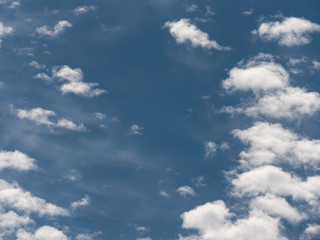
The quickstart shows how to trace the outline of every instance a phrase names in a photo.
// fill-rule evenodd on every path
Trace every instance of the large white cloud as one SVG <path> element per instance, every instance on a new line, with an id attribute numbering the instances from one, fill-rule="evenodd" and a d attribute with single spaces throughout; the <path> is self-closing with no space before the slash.
<path id="1" fill-rule="evenodd" d="M 36 230 L 35 233 L 30 233 L 24 230 L 25 229 L 20 229 L 17 233 L 17 240 L 68 240 L 68 237 L 61 231 L 53 227 L 49 226 L 43 226 Z"/>
<path id="2" fill-rule="evenodd" d="M 81 69 L 77 68 L 73 69 L 66 65 L 58 67 L 59 66 L 57 66 L 53 68 L 52 72 L 53 78 L 56 78 L 61 81 L 67 81 L 60 86 L 60 91 L 64 94 L 72 93 L 77 95 L 89 97 L 92 97 L 100 95 L 107 92 L 105 90 L 93 87 L 100 85 L 97 83 L 87 83 L 83 81 L 83 73 Z"/>
<path id="3" fill-rule="evenodd" d="M 209 39 L 209 35 L 206 33 L 197 28 L 197 26 L 193 25 L 190 21 L 190 19 L 186 19 L 184 18 L 178 21 L 173 21 L 171 22 L 169 21 L 164 24 L 164 27 L 169 29 L 170 33 L 176 40 L 176 42 L 180 44 L 186 42 L 191 42 L 192 46 L 195 47 L 200 47 L 208 49 L 214 49 L 222 51 L 225 51 L 232 50 L 228 47 L 224 47 L 220 45 L 215 41 Z"/>
<path id="4" fill-rule="evenodd" d="M 320 176 L 314 176 L 308 177 L 304 182 L 300 177 L 296 176 L 284 171 L 278 167 L 268 165 L 268 166 L 259 167 L 243 173 L 236 178 L 231 181 L 234 187 L 234 193 L 238 196 L 256 196 L 267 193 L 279 196 L 286 196 L 291 197 L 295 200 L 302 200 L 307 202 L 312 205 L 317 205 L 319 200 L 320 194 Z"/>
<path id="5" fill-rule="evenodd" d="M 47 215 L 48 216 L 69 216 L 69 211 L 66 209 L 47 202 L 45 200 L 38 197 L 34 196 L 29 192 L 21 188 L 18 184 L 14 183 L 9 183 L 5 181 L 0 179 L 0 203 L 4 206 L 16 209 L 23 212 L 28 213 L 36 213 L 41 216 Z"/>
<path id="6" fill-rule="evenodd" d="M 289 47 L 303 45 L 310 43 L 311 41 L 310 33 L 320 32 L 320 25 L 312 22 L 303 18 L 290 17 L 288 18 L 284 18 L 281 22 L 277 21 L 273 22 L 266 22 L 261 24 L 258 29 L 252 32 L 257 35 L 261 38 L 268 41 L 273 40 L 278 41 L 278 44 L 284 46 Z"/>
<path id="7" fill-rule="evenodd" d="M 41 36 L 45 36 L 53 38 L 55 38 L 62 34 L 67 28 L 71 28 L 72 26 L 73 25 L 69 22 L 65 20 L 61 20 L 63 21 L 59 21 L 53 28 L 46 26 L 38 27 L 36 30 L 37 33 Z"/>
<path id="8" fill-rule="evenodd" d="M 180 237 L 180 240 L 235 240 L 233 239 L 242 240 L 285 240 L 285 237 L 281 236 L 280 229 L 281 226 L 278 218 L 271 217 L 259 210 L 255 209 L 251 210 L 248 216 L 249 217 L 237 219 L 233 221 L 232 218 L 234 214 L 230 212 L 223 201 L 215 201 L 199 206 L 194 209 L 184 213 L 181 216 L 183 223 L 182 227 L 186 229 L 194 229 L 198 231 L 198 235 L 192 235 L 188 237 Z"/>
<path id="9" fill-rule="evenodd" d="M 19 171 L 26 171 L 36 169 L 37 167 L 35 163 L 35 159 L 32 158 L 28 156 L 28 155 L 17 150 L 13 151 L 15 152 L 5 151 L 0 151 L 0 170 L 1 170 L 5 168 L 15 169 Z"/>
<path id="10" fill-rule="evenodd" d="M 241 140 L 245 144 L 249 146 L 246 150 L 240 153 L 241 160 L 240 161 L 242 167 L 249 168 L 269 164 L 277 165 L 285 163 L 295 167 L 302 166 L 306 167 L 319 168 L 320 162 L 320 140 L 311 140 L 300 136 L 289 130 L 284 128 L 279 124 L 272 124 L 265 122 L 256 122 L 252 127 L 242 130 L 236 129 L 232 131 L 233 135 Z"/>

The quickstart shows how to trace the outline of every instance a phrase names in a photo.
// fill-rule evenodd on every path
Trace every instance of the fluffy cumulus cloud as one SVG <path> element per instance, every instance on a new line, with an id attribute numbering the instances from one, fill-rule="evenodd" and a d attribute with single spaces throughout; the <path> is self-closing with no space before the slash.
<path id="1" fill-rule="evenodd" d="M 0 24 L 0 46 L 1 48 L 2 38 L 13 33 L 13 29 L 12 27 L 8 27 L 4 26 L 4 25 L 1 21 Z"/>
<path id="2" fill-rule="evenodd" d="M 53 28 L 46 26 L 38 27 L 36 30 L 36 31 L 40 36 L 44 36 L 48 37 L 53 38 L 59 37 L 61 34 L 65 32 L 65 30 L 72 27 L 72 24 L 69 22 L 65 20 L 61 20 L 63 21 L 59 21 Z"/>
<path id="3" fill-rule="evenodd" d="M 132 124 L 134 125 L 131 125 L 129 132 L 129 135 L 142 135 L 142 133 L 143 127 L 140 126 L 136 124 Z"/>
<path id="4" fill-rule="evenodd" d="M 230 212 L 223 201 L 215 201 L 199 206 L 194 209 L 184 213 L 181 216 L 183 223 L 182 227 L 186 229 L 193 229 L 198 231 L 198 235 L 196 235 L 185 237 L 180 236 L 180 240 L 232 240 L 236 239 L 241 240 L 286 240 L 286 238 L 280 235 L 280 226 L 279 219 L 273 218 L 261 211 L 255 209 L 250 211 L 248 217 L 239 219 L 232 221 L 234 214 Z"/>
<path id="5" fill-rule="evenodd" d="M 281 22 L 277 21 L 273 22 L 266 22 L 261 24 L 258 29 L 253 31 L 253 34 L 257 35 L 261 38 L 265 40 L 269 41 L 273 40 L 278 42 L 278 44 L 284 46 L 288 47 L 304 45 L 310 43 L 311 39 L 310 34 L 316 32 L 320 32 L 320 25 L 312 22 L 303 18 L 290 17 L 288 18 L 284 18 Z"/>
<path id="6" fill-rule="evenodd" d="M 213 142 L 209 141 L 205 143 L 205 157 L 206 159 L 211 158 L 212 158 L 217 149 L 217 145 Z"/>
<path id="7" fill-rule="evenodd" d="M 13 208 L 17 210 L 22 211 L 26 213 L 37 213 L 40 217 L 45 215 L 50 216 L 68 216 L 70 212 L 66 209 L 47 202 L 45 200 L 38 197 L 34 196 L 29 192 L 23 189 L 16 183 L 9 183 L 3 180 L 0 180 L 0 202 L 2 206 Z"/>
<path id="8" fill-rule="evenodd" d="M 207 49 L 214 49 L 222 51 L 225 51 L 232 50 L 228 47 L 224 47 L 220 45 L 215 41 L 209 39 L 209 35 L 199 29 L 195 25 L 191 23 L 190 19 L 182 19 L 178 21 L 173 21 L 171 22 L 169 21 L 164 24 L 164 28 L 168 28 L 170 32 L 170 33 L 175 39 L 178 44 L 181 44 L 186 42 L 190 42 L 193 47 L 201 47 Z"/>
<path id="9" fill-rule="evenodd" d="M 53 117 L 57 115 L 54 111 L 48 110 L 41 108 L 35 108 L 27 110 L 28 109 L 15 109 L 12 105 L 11 107 L 11 111 L 15 114 L 16 114 L 18 118 L 22 119 L 26 119 L 30 120 L 34 122 L 38 125 L 44 125 L 56 128 L 60 128 L 67 129 L 73 131 L 85 131 L 86 129 L 84 125 L 82 123 L 78 125 L 73 122 L 73 121 L 63 118 L 59 120 L 55 123 L 55 122 L 49 119 L 49 117 Z"/>
<path id="10" fill-rule="evenodd" d="M 17 233 L 17 240 L 68 240 L 69 238 L 61 231 L 53 227 L 49 226 L 43 226 L 38 229 L 33 233 L 28 232 L 22 229 L 20 229 Z"/>
<path id="11" fill-rule="evenodd" d="M 248 148 L 240 153 L 241 158 L 240 162 L 242 166 L 248 168 L 260 166 L 268 164 L 278 165 L 285 164 L 298 167 L 299 166 L 319 168 L 320 162 L 320 140 L 308 139 L 297 134 L 289 130 L 284 128 L 279 124 L 271 124 L 267 122 L 256 122 L 252 127 L 242 130 L 236 129 L 232 131 L 233 135 L 241 140 L 245 144 L 249 146 Z"/>
<path id="12" fill-rule="evenodd" d="M 34 223 L 34 221 L 27 216 L 20 216 L 14 212 L 12 211 L 10 211 L 6 213 L 0 213 L 0 232 L 4 230 L 6 230 L 5 231 L 9 229 L 9 230 L 19 228 L 19 227 Z"/>
<path id="13" fill-rule="evenodd" d="M 32 158 L 28 156 L 28 155 L 17 150 L 16 150 L 12 152 L 8 151 L 0 151 L 0 170 L 7 168 L 14 169 L 20 171 L 26 171 L 36 169 L 37 167 L 35 163 L 35 159 Z"/>
<path id="14" fill-rule="evenodd" d="M 189 186 L 183 186 L 179 187 L 176 191 L 182 196 L 185 197 L 189 195 L 191 196 L 195 196 L 195 191 Z"/>
<path id="15" fill-rule="evenodd" d="M 73 69 L 66 65 L 58 67 L 54 67 L 52 71 L 53 78 L 55 78 L 59 80 L 60 81 L 64 82 L 60 87 L 60 91 L 64 94 L 72 93 L 78 95 L 88 97 L 92 97 L 100 95 L 107 92 L 105 90 L 96 88 L 94 88 L 100 84 L 96 83 L 87 83 L 83 81 L 83 73 L 81 69 L 77 68 Z"/>
<path id="16" fill-rule="evenodd" d="M 245 64 L 241 63 L 239 67 L 235 67 L 229 71 L 229 78 L 228 78 L 222 82 L 223 88 L 229 91 L 253 91 L 255 98 L 239 106 L 234 107 L 230 106 L 224 107 L 222 111 L 229 113 L 244 113 L 249 116 L 257 117 L 262 115 L 267 117 L 280 119 L 284 118 L 292 120 L 306 116 L 311 115 L 320 110 L 320 94 L 316 92 L 310 92 L 303 88 L 295 87 L 291 86 L 288 73 L 281 65 L 274 63 L 272 56 L 261 54 L 251 59 Z"/>

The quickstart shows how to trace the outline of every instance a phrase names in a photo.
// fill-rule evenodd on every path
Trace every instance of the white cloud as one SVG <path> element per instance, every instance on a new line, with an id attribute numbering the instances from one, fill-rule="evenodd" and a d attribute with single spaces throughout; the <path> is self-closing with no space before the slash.
<path id="1" fill-rule="evenodd" d="M 170 197 L 168 193 L 165 191 L 163 190 L 159 192 L 159 195 L 165 198 L 169 198 Z"/>
<path id="2" fill-rule="evenodd" d="M 317 69 L 315 70 L 320 70 L 320 62 L 319 62 L 315 60 L 312 61 L 313 64 L 312 68 Z"/>
<path id="3" fill-rule="evenodd" d="M 206 159 L 211 158 L 212 158 L 217 149 L 217 145 L 213 142 L 209 141 L 205 143 L 205 157 Z"/>
<path id="4" fill-rule="evenodd" d="M 253 13 L 253 9 L 251 9 L 249 10 L 243 11 L 242 14 L 245 15 L 252 15 Z"/>
<path id="5" fill-rule="evenodd" d="M 49 120 L 49 117 L 52 116 L 56 116 L 55 112 L 38 107 L 39 108 L 34 108 L 29 110 L 17 109 L 15 111 L 16 115 L 21 119 L 28 119 L 35 122 L 37 125 L 41 125 L 41 124 L 49 126 L 53 126 L 54 124 L 53 122 Z"/>
<path id="6" fill-rule="evenodd" d="M 35 163 L 35 159 L 34 159 L 23 153 L 17 150 L 13 151 L 15 152 L 0 151 L 0 170 L 7 168 L 14 169 L 20 171 L 24 171 L 33 170 L 37 168 L 37 167 Z"/>
<path id="7" fill-rule="evenodd" d="M 183 186 L 179 187 L 176 191 L 182 196 L 185 197 L 189 195 L 191 196 L 195 196 L 195 193 L 193 189 L 189 186 Z"/>
<path id="8" fill-rule="evenodd" d="M 274 40 L 279 42 L 277 44 L 288 47 L 304 45 L 310 43 L 311 39 L 310 34 L 316 32 L 320 32 L 320 25 L 315 23 L 310 22 L 310 21 L 303 18 L 290 17 L 288 18 L 284 18 L 281 22 L 277 21 L 273 22 L 267 22 L 263 23 L 259 26 L 258 30 L 254 30 L 253 33 L 257 35 L 261 38 L 268 41 Z"/>
<path id="9" fill-rule="evenodd" d="M 96 10 L 96 7 L 91 5 L 92 6 L 81 6 L 77 7 L 73 10 L 74 14 L 78 16 L 81 15 L 82 15 L 90 11 L 92 11 Z"/>
<path id="10" fill-rule="evenodd" d="M 102 89 L 94 88 L 94 87 L 100 85 L 97 83 L 89 83 L 83 82 L 83 74 L 81 69 L 77 68 L 73 69 L 66 65 L 58 67 L 57 66 L 53 68 L 52 72 L 53 74 L 53 78 L 57 78 L 61 81 L 67 81 L 67 83 L 63 83 L 60 87 L 60 91 L 64 94 L 72 93 L 78 95 L 88 97 L 92 97 L 100 95 L 104 93 L 106 93 L 106 91 Z"/>
<path id="11" fill-rule="evenodd" d="M 11 27 L 5 27 L 3 23 L 1 21 L 0 24 L 0 46 L 1 48 L 2 38 L 13 33 L 13 28 Z"/>
<path id="12" fill-rule="evenodd" d="M 9 6 L 10 10 L 11 9 L 19 8 L 21 5 L 20 1 L 13 1 Z"/>
<path id="13" fill-rule="evenodd" d="M 320 190 L 320 176 L 315 176 L 309 177 L 304 181 L 298 177 L 294 176 L 289 173 L 285 172 L 280 168 L 272 166 L 264 166 L 243 173 L 239 175 L 237 179 L 231 180 L 234 187 L 234 193 L 238 196 L 245 196 L 243 195 L 256 196 L 268 193 L 273 195 L 282 196 L 288 196 L 293 198 L 293 200 L 303 200 L 307 202 L 312 205 L 317 205 L 320 195 L 319 188 Z"/>
<path id="14" fill-rule="evenodd" d="M 52 79 L 48 74 L 44 73 L 39 73 L 35 75 L 34 78 L 37 79 L 43 80 L 48 83 L 52 82 Z"/>
<path id="15" fill-rule="evenodd" d="M 148 232 L 149 230 L 147 227 L 143 226 L 136 226 L 135 230 L 136 228 L 136 231 L 141 232 Z"/>
<path id="16" fill-rule="evenodd" d="M 68 210 L 50 203 L 48 203 L 43 199 L 33 196 L 31 193 L 24 190 L 16 183 L 9 183 L 5 181 L 0 179 L 0 203 L 4 206 L 10 207 L 28 213 L 36 213 L 41 216 L 45 215 L 50 216 L 68 216 L 69 214 Z"/>
<path id="17" fill-rule="evenodd" d="M 7 229 L 11 229 L 18 228 L 22 226 L 34 223 L 34 221 L 27 216 L 20 216 L 15 213 L 16 212 L 10 211 L 6 213 L 0 213 L 0 229 L 2 230 Z"/>
<path id="18" fill-rule="evenodd" d="M 53 27 L 53 29 L 47 26 L 38 27 L 36 30 L 37 33 L 41 36 L 45 36 L 55 38 L 62 34 L 67 28 L 71 28 L 72 26 L 73 25 L 69 22 L 64 20 L 60 21 Z"/>
<path id="19" fill-rule="evenodd" d="M 36 61 L 33 61 L 29 63 L 29 65 L 37 69 L 45 69 L 46 66 L 42 64 L 40 64 Z"/>
<path id="20" fill-rule="evenodd" d="M 68 240 L 68 237 L 61 231 L 57 229 L 50 226 L 43 226 L 36 230 L 35 233 L 31 233 L 27 232 L 23 229 L 20 229 L 17 233 L 17 240 Z"/>
<path id="21" fill-rule="evenodd" d="M 200 177 L 193 178 L 191 179 L 193 183 L 196 187 L 203 187 L 207 186 L 205 179 L 205 177 L 203 176 L 198 176 Z"/>
<path id="22" fill-rule="evenodd" d="M 138 126 L 140 125 L 134 124 L 132 125 L 131 126 L 129 132 L 130 135 L 142 135 L 142 133 L 143 127 Z"/>
<path id="23" fill-rule="evenodd" d="M 241 140 L 245 144 L 250 147 L 240 153 L 241 158 L 240 162 L 243 167 L 251 167 L 269 164 L 280 164 L 287 163 L 293 166 L 302 166 L 306 167 L 319 168 L 320 160 L 320 140 L 312 140 L 299 136 L 291 131 L 284 128 L 279 124 L 272 124 L 264 122 L 256 122 L 253 126 L 248 129 L 242 130 L 237 129 L 232 131 L 233 135 Z"/>
<path id="24" fill-rule="evenodd" d="M 301 238 L 299 239 L 304 240 L 314 240 L 320 236 L 320 225 L 310 224 L 309 224 L 307 228 L 305 230 Z"/>
<path id="25" fill-rule="evenodd" d="M 187 212 L 183 213 L 181 216 L 183 223 L 182 227 L 186 229 L 194 229 L 198 231 L 198 235 L 192 235 L 188 237 L 184 237 L 180 236 L 179 240 L 232 240 L 236 239 L 241 240 L 286 240 L 286 238 L 281 236 L 279 219 L 273 218 L 258 210 L 252 210 L 247 218 L 238 219 L 233 222 L 231 219 L 235 214 L 229 212 L 229 210 L 225 205 L 223 201 L 214 201 L 216 202 L 207 203 Z"/>
<path id="26" fill-rule="evenodd" d="M 261 115 L 278 119 L 285 118 L 291 120 L 301 118 L 308 115 L 311 115 L 320 110 L 320 95 L 316 92 L 309 92 L 305 89 L 297 87 L 292 87 L 289 82 L 289 74 L 282 66 L 273 62 L 272 58 L 269 54 L 269 60 L 267 61 L 267 55 L 261 54 L 249 60 L 247 64 L 234 68 L 229 71 L 229 78 L 222 82 L 222 86 L 227 90 L 236 91 L 236 90 L 243 91 L 253 91 L 255 98 L 248 101 L 239 106 L 235 107 L 229 106 L 223 107 L 222 112 L 231 113 L 244 113 L 249 116 L 257 117 Z"/>
<path id="27" fill-rule="evenodd" d="M 271 61 L 260 60 L 261 55 L 257 57 L 249 60 L 247 64 L 234 68 L 229 71 L 229 78 L 228 78 L 222 82 L 222 86 L 227 90 L 236 91 L 247 91 L 251 90 L 255 93 L 258 93 L 262 91 L 270 91 L 278 89 L 283 89 L 288 86 L 289 79 L 289 75 L 286 71 L 282 66 Z"/>
<path id="28" fill-rule="evenodd" d="M 198 29 L 195 25 L 191 24 L 190 19 L 182 19 L 178 21 L 166 22 L 164 26 L 164 27 L 169 29 L 171 35 L 175 38 L 177 43 L 180 44 L 190 41 L 193 47 L 200 47 L 208 49 L 214 49 L 222 51 L 227 51 L 232 50 L 228 47 L 224 47 L 219 45 L 216 41 L 212 40 L 209 39 L 209 35 L 206 33 Z"/>
<path id="29" fill-rule="evenodd" d="M 72 202 L 71 204 L 71 208 L 74 209 L 84 206 L 86 206 L 90 204 L 90 197 L 87 195 L 85 195 L 85 197 L 78 201 Z"/>
<path id="30" fill-rule="evenodd" d="M 190 5 L 189 5 L 185 7 L 185 11 L 188 12 L 193 12 L 198 10 L 198 6 L 194 4 Z"/>
<path id="31" fill-rule="evenodd" d="M 140 238 L 140 237 L 135 240 L 153 240 L 149 237 L 146 237 Z"/>
<path id="32" fill-rule="evenodd" d="M 64 119 L 61 119 L 57 122 L 56 127 L 63 128 L 74 131 L 85 131 L 86 129 L 84 125 L 82 124 L 78 125 L 71 121 L 63 118 Z"/>

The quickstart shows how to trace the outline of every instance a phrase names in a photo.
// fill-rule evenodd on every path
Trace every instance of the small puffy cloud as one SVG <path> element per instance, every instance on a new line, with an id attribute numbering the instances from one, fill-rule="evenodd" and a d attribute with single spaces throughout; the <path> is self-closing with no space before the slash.
<path id="1" fill-rule="evenodd" d="M 52 82 L 52 79 L 48 74 L 44 73 L 39 73 L 35 75 L 34 78 L 37 79 L 43 80 L 48 83 Z"/>
<path id="2" fill-rule="evenodd" d="M 13 33 L 13 29 L 12 27 L 8 27 L 4 26 L 4 25 L 1 21 L 0 24 L 0 46 L 1 48 L 2 38 Z"/>
<path id="3" fill-rule="evenodd" d="M 268 166 L 259 167 L 241 174 L 235 179 L 231 181 L 234 187 L 234 193 L 238 196 L 257 196 L 266 193 L 279 196 L 289 196 L 293 198 L 293 200 L 303 200 L 307 202 L 312 205 L 318 204 L 318 202 L 320 195 L 319 188 L 320 190 L 320 176 L 315 176 L 309 177 L 304 181 L 298 177 L 291 174 L 287 172 L 284 172 L 281 168 L 268 165 Z"/>
<path id="4" fill-rule="evenodd" d="M 252 15 L 253 13 L 253 9 L 251 9 L 249 10 L 243 11 L 242 14 L 245 15 Z"/>
<path id="5" fill-rule="evenodd" d="M 61 119 L 57 122 L 56 127 L 63 128 L 74 131 L 80 131 L 78 132 L 84 131 L 86 130 L 85 126 L 82 124 L 78 125 L 71 121 L 63 118 L 64 119 Z"/>
<path id="6" fill-rule="evenodd" d="M 148 232 L 149 230 L 147 227 L 143 226 L 136 226 L 135 230 L 138 232 Z"/>
<path id="7" fill-rule="evenodd" d="M 40 64 L 36 61 L 33 61 L 28 64 L 36 69 L 45 69 L 46 66 L 42 64 Z"/>
<path id="8" fill-rule="evenodd" d="M 61 35 L 67 28 L 71 28 L 72 26 L 73 25 L 69 22 L 65 20 L 61 20 L 63 21 L 59 21 L 53 28 L 46 26 L 38 27 L 36 30 L 37 33 L 41 36 L 45 36 L 53 38 L 55 38 Z"/>
<path id="9" fill-rule="evenodd" d="M 190 19 L 182 19 L 178 21 L 173 21 L 171 22 L 169 21 L 165 23 L 164 28 L 168 28 L 170 32 L 171 35 L 175 38 L 177 43 L 180 44 L 184 43 L 189 41 L 193 47 L 200 47 L 208 49 L 214 49 L 222 51 L 227 51 L 232 50 L 228 47 L 224 47 L 219 45 L 216 41 L 212 40 L 209 39 L 209 35 L 199 29 L 194 25 L 190 22 Z"/>
<path id="10" fill-rule="evenodd" d="M 217 149 L 217 145 L 214 142 L 208 141 L 205 144 L 205 157 L 206 159 L 211 158 L 212 158 Z"/>
<path id="11" fill-rule="evenodd" d="M 0 213 L 0 228 L 1 230 L 8 229 L 13 229 L 18 228 L 22 226 L 34 223 L 34 221 L 27 216 L 20 216 L 14 212 L 12 211 L 10 211 L 6 213 Z"/>
<path id="12" fill-rule="evenodd" d="M 258 29 L 253 31 L 253 34 L 258 35 L 261 39 L 269 41 L 273 40 L 278 42 L 279 45 L 289 47 L 298 46 L 307 44 L 311 42 L 310 34 L 316 32 L 320 32 L 320 25 L 312 22 L 303 18 L 290 17 L 288 18 L 284 18 L 281 22 L 277 21 L 273 22 L 266 22 L 261 24 Z"/>
<path id="13" fill-rule="evenodd" d="M 319 238 L 320 234 L 320 225 L 313 224 L 309 224 L 305 230 L 301 238 L 299 239 L 304 240 L 314 240 Z"/>
<path id="14" fill-rule="evenodd" d="M 138 126 L 140 125 L 134 124 L 132 125 L 131 126 L 129 132 L 130 135 L 142 135 L 142 133 L 143 127 Z"/>
<path id="15" fill-rule="evenodd" d="M 33 170 L 37 168 L 37 167 L 35 163 L 35 159 L 34 159 L 23 153 L 17 150 L 13 151 L 15 152 L 0 151 L 0 170 L 7 168 L 14 169 L 20 171 L 24 171 Z"/>
<path id="16" fill-rule="evenodd" d="M 195 196 L 195 193 L 193 189 L 189 186 L 183 186 L 179 187 L 176 191 L 182 196 L 185 197 L 189 195 L 191 196 Z"/>
<path id="17" fill-rule="evenodd" d="M 87 195 L 85 195 L 85 197 L 78 201 L 73 202 L 71 203 L 71 207 L 72 209 L 76 209 L 80 207 L 89 205 L 90 203 L 90 197 Z"/>
<path id="18" fill-rule="evenodd" d="M 13 1 L 9 6 L 10 9 L 15 9 L 20 7 L 21 5 L 20 1 Z"/>
<path id="19" fill-rule="evenodd" d="M 66 65 L 59 67 L 55 66 L 52 71 L 53 78 L 56 78 L 61 81 L 68 81 L 60 86 L 60 91 L 64 94 L 72 93 L 78 95 L 87 97 L 91 97 L 98 96 L 104 93 L 106 93 L 106 91 L 102 89 L 94 88 L 94 87 L 100 85 L 97 83 L 87 83 L 83 81 L 83 73 L 81 69 L 77 68 L 73 69 Z"/>
<path id="20" fill-rule="evenodd" d="M 270 164 L 275 164 L 280 165 L 284 163 L 290 164 L 292 166 L 302 166 L 306 167 L 319 168 L 320 162 L 320 140 L 308 139 L 300 136 L 289 130 L 284 128 L 279 124 L 272 124 L 265 122 L 256 122 L 252 127 L 242 130 L 236 129 L 232 131 L 233 135 L 241 140 L 245 144 L 249 146 L 248 148 L 240 153 L 241 160 L 240 161 L 242 167 L 248 168 Z"/>
<path id="21" fill-rule="evenodd" d="M 96 7 L 91 5 L 92 6 L 80 6 L 76 7 L 73 11 L 75 15 L 80 16 L 78 15 L 82 15 L 90 11 L 92 11 L 96 10 Z"/>
<path id="22" fill-rule="evenodd" d="M 69 238 L 61 231 L 53 227 L 49 226 L 43 226 L 36 230 L 35 233 L 30 233 L 24 230 L 25 229 L 20 229 L 17 233 L 17 240 L 68 240 Z"/>
<path id="23" fill-rule="evenodd" d="M 48 203 L 43 199 L 34 196 L 30 193 L 21 188 L 18 184 L 14 183 L 9 183 L 3 180 L 0 180 L 0 203 L 5 206 L 29 213 L 36 213 L 41 216 L 45 215 L 50 216 L 68 216 L 69 214 L 68 210 L 50 203 Z"/>
<path id="24" fill-rule="evenodd" d="M 159 194 L 161 197 L 168 198 L 170 197 L 168 193 L 165 191 L 163 190 L 159 192 Z"/>
<path id="25" fill-rule="evenodd" d="M 198 231 L 198 234 L 185 237 L 180 236 L 179 240 L 209 240 L 213 239 L 218 240 L 231 240 L 238 239 L 255 240 L 259 239 L 272 240 L 287 240 L 285 237 L 281 236 L 279 219 L 271 217 L 261 211 L 255 209 L 250 212 L 247 218 L 232 220 L 234 214 L 230 212 L 223 201 L 215 201 L 199 206 L 194 209 L 184 213 L 181 216 L 183 223 L 182 227 L 186 229 L 193 229 Z"/>
<path id="26" fill-rule="evenodd" d="M 49 121 L 49 117 L 54 116 L 56 116 L 55 112 L 38 107 L 39 108 L 34 108 L 29 110 L 19 109 L 14 110 L 14 111 L 18 117 L 18 118 L 23 119 L 28 119 L 35 122 L 37 125 L 41 125 L 54 126 L 54 124 L 50 119 Z"/>
<path id="27" fill-rule="evenodd" d="M 106 115 L 102 113 L 98 112 L 96 112 L 95 115 L 96 118 L 100 120 L 102 120 L 106 118 Z"/>

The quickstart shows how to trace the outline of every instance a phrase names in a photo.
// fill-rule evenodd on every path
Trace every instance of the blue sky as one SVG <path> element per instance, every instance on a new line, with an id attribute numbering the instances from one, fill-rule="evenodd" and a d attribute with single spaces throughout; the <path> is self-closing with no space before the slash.
<path id="1" fill-rule="evenodd" d="M 320 174 L 320 135 L 319 131 L 320 89 L 319 79 L 320 67 L 320 4 L 317 0 L 299 1 L 278 1 L 148 0 L 128 1 L 102 0 L 80 1 L 0 0 L 0 145 L 0 239 L 34 240 L 131 240 L 251 240 L 320 239 Z"/>

